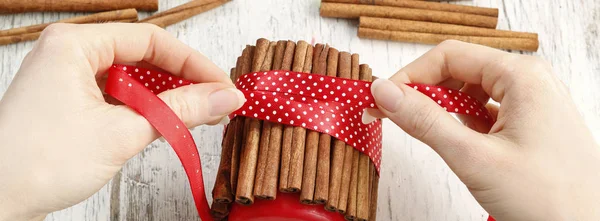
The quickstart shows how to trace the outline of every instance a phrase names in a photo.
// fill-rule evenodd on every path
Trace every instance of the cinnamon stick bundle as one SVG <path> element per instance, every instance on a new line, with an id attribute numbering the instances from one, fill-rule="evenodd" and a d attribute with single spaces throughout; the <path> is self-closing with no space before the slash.
<path id="1" fill-rule="evenodd" d="M 403 0 L 323 0 L 329 2 L 341 3 L 362 4 L 399 7 L 421 9 L 452 12 L 480 15 L 494 17 L 498 17 L 499 13 L 498 8 L 489 8 L 473 6 L 462 5 L 442 3 L 436 2 L 419 2 Z"/>
<path id="2" fill-rule="evenodd" d="M 304 157 L 306 134 L 306 129 L 301 127 L 293 127 L 292 144 L 292 149 L 290 161 L 290 168 L 288 182 L 288 188 L 284 191 L 289 192 L 298 192 L 301 190 L 303 174 Z M 294 65 L 291 69 L 294 71 L 310 73 L 312 68 L 312 55 L 313 47 L 304 41 L 299 41 L 296 46 L 296 50 L 294 58 Z"/>
<path id="3" fill-rule="evenodd" d="M 321 4 L 320 13 L 323 17 L 346 18 L 358 18 L 362 16 L 375 17 L 392 18 L 409 20 L 422 21 L 463 25 L 490 28 L 495 28 L 499 19 L 493 17 L 461 13 L 429 10 L 409 8 L 404 8 L 388 6 L 365 5 L 359 4 L 331 3 L 323 2 Z"/>
<path id="4" fill-rule="evenodd" d="M 532 33 L 511 31 L 492 29 L 467 26 L 427 22 L 383 18 L 367 17 L 363 17 L 361 16 L 359 20 L 359 27 L 383 30 L 395 31 L 414 32 L 422 33 L 443 34 L 451 35 L 472 36 L 495 37 L 525 38 L 538 39 L 538 33 Z"/>
<path id="5" fill-rule="evenodd" d="M 452 39 L 467 42 L 479 44 L 500 49 L 531 51 L 537 51 L 539 44 L 538 39 L 526 38 L 487 37 L 473 36 L 448 35 L 444 34 L 419 33 L 415 32 L 392 31 L 358 27 L 358 36 L 362 38 L 367 38 L 385 40 L 431 44 L 437 44 L 443 41 Z"/>
<path id="6" fill-rule="evenodd" d="M 159 13 L 153 15 L 139 21 L 141 23 L 151 23 L 163 28 L 168 26 L 179 22 L 192 17 L 201 13 L 208 11 L 224 4 L 232 0 L 194 0 L 187 3 L 181 5 Z"/>
<path id="7" fill-rule="evenodd" d="M 91 23 L 114 22 L 137 22 L 138 14 L 136 10 L 131 8 L 131 9 L 116 10 L 112 11 L 104 12 L 64 19 L 54 22 L 35 25 L 4 30 L 0 30 L 0 45 L 3 45 L 38 39 L 44 29 L 50 25 L 56 23 L 69 23 L 80 24 Z"/>
<path id="8" fill-rule="evenodd" d="M 154 11 L 158 10 L 158 0 L 130 0 L 126 1 L 120 0 L 59 0 L 61 1 L 53 0 L 4 0 L 0 2 L 0 14 L 5 13 L 37 12 L 47 12 L 51 11 L 62 12 L 77 12 L 75 11 L 84 12 L 94 12 L 116 10 L 121 9 L 134 8 L 141 11 Z"/>

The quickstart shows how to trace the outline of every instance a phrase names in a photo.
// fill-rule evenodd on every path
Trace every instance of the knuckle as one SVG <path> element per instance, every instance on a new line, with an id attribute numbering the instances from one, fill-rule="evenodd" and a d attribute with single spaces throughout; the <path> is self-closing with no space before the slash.
<path id="1" fill-rule="evenodd" d="M 408 130 L 411 131 L 412 135 L 418 139 L 422 139 L 428 137 L 432 132 L 439 118 L 438 112 L 432 108 L 422 107 L 414 110 L 421 110 L 414 114 L 414 116 L 410 122 Z"/>
<path id="2" fill-rule="evenodd" d="M 464 44 L 463 42 L 456 40 L 451 39 L 449 40 L 445 40 L 441 42 L 438 46 L 438 48 L 455 48 L 457 45 Z"/>
<path id="3" fill-rule="evenodd" d="M 196 108 L 195 108 L 185 99 L 183 95 L 170 94 L 167 99 L 168 103 L 168 104 L 177 116 L 187 125 L 191 125 L 192 121 L 193 117 L 194 119 L 196 115 Z M 182 89 L 181 94 L 185 94 L 187 89 L 183 88 L 180 89 Z"/>
<path id="4" fill-rule="evenodd" d="M 49 48 L 52 52 L 54 48 L 59 47 L 63 48 L 67 47 L 75 42 L 76 37 L 74 25 L 70 24 L 56 23 L 50 25 L 43 30 L 37 43 L 35 47 L 41 50 L 48 49 Z"/>

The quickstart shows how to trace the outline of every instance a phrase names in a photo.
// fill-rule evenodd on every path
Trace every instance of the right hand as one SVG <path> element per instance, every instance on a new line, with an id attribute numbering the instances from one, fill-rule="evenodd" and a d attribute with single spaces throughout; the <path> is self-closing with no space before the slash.
<path id="1" fill-rule="evenodd" d="M 372 91 L 379 107 L 377 111 L 370 110 L 370 115 L 389 118 L 409 134 L 429 145 L 435 150 L 466 185 L 479 203 L 497 220 L 600 220 L 600 149 L 576 108 L 567 88 L 553 73 L 550 65 L 535 57 L 513 54 L 481 46 L 454 41 L 446 41 L 402 69 L 388 80 L 380 79 L 373 82 Z M 418 83 L 440 85 L 461 90 L 476 97 L 485 104 L 491 98 L 500 103 L 499 107 L 488 103 L 487 108 L 498 119 L 492 127 L 470 118 L 460 117 L 465 125 L 458 122 L 432 100 L 404 83 Z"/>

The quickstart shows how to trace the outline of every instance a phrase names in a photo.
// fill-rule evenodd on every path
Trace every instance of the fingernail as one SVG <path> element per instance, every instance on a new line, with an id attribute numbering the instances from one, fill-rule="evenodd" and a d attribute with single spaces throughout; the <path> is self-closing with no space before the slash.
<path id="1" fill-rule="evenodd" d="M 229 124 L 230 121 L 229 116 L 226 116 L 222 118 L 221 119 L 218 124 L 219 125 L 225 125 Z"/>
<path id="2" fill-rule="evenodd" d="M 371 115 L 367 110 L 366 108 L 363 112 L 362 117 L 362 123 L 365 124 L 369 124 L 377 120 L 377 118 Z"/>
<path id="3" fill-rule="evenodd" d="M 395 112 L 399 109 L 399 104 L 404 95 L 401 89 L 391 81 L 386 79 L 376 79 L 372 84 L 371 91 L 378 105 L 384 109 L 390 112 Z"/>
<path id="4" fill-rule="evenodd" d="M 217 91 L 210 94 L 208 99 L 210 106 L 210 116 L 220 116 L 227 115 L 234 111 L 242 106 L 246 99 L 245 100 L 244 94 L 240 91 L 236 89 L 231 88 L 222 89 Z"/>

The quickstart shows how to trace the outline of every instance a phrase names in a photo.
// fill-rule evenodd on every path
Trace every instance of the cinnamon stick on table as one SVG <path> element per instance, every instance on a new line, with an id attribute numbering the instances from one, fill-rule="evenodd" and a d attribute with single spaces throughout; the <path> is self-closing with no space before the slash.
<path id="1" fill-rule="evenodd" d="M 281 150 L 281 164 L 279 180 L 279 191 L 286 192 L 288 188 L 288 182 L 289 176 L 292 151 L 293 127 L 289 126 L 283 126 L 283 134 Z M 294 55 L 296 44 L 291 41 L 287 41 L 284 54 L 283 60 L 283 64 L 293 64 L 294 60 Z"/>
<path id="2" fill-rule="evenodd" d="M 339 199 L 336 207 L 339 213 L 345 214 L 346 212 L 348 202 L 348 198 L 350 190 L 350 182 L 352 171 L 353 159 L 354 153 L 359 151 L 350 145 L 346 145 L 344 152 L 344 160 L 342 174 L 342 178 Z M 344 64 L 349 66 L 351 79 L 355 80 L 359 79 L 359 54 L 351 54 L 351 64 Z M 342 66 L 342 64 L 339 65 Z"/>
<path id="3" fill-rule="evenodd" d="M 272 122 L 267 121 L 263 121 L 262 131 L 261 133 L 258 158 L 256 170 L 254 190 L 254 197 L 261 199 L 274 199 L 274 196 L 270 196 L 263 194 L 263 189 L 264 181 L 267 175 L 266 172 L 266 168 L 268 164 L 268 159 L 275 156 L 269 155 L 269 150 L 271 146 L 271 137 L 270 133 L 272 128 Z M 270 42 L 265 58 L 261 67 L 261 70 L 271 70 L 273 61 L 276 42 Z"/>
<path id="4" fill-rule="evenodd" d="M 321 2 L 320 14 L 324 17 L 345 18 L 358 18 L 362 16 L 375 17 L 392 18 L 409 20 L 422 21 L 463 25 L 490 28 L 495 28 L 499 19 L 493 17 L 461 13 L 427 10 L 421 9 L 403 8 L 387 6 L 366 5 L 356 4 L 333 3 Z"/>
<path id="5" fill-rule="evenodd" d="M 187 19 L 194 16 L 204 12 L 208 11 L 224 4 L 232 0 L 194 0 L 187 3 L 181 5 L 162 12 L 158 13 L 143 19 L 138 22 L 141 23 L 151 23 L 163 28 Z"/>
<path id="6" fill-rule="evenodd" d="M 94 12 L 116 10 L 120 9 L 135 8 L 141 11 L 154 11 L 158 10 L 158 0 L 129 0 L 125 1 L 121 0 L 62 0 L 58 1 L 54 0 L 2 0 L 0 3 L 0 14 L 5 13 L 37 12 L 48 12 L 53 11 L 68 12 Z"/>
<path id="7" fill-rule="evenodd" d="M 479 15 L 494 17 L 498 17 L 500 11 L 496 8 L 489 8 L 473 6 L 453 4 L 434 2 L 419 2 L 403 0 L 371 0 L 367 1 L 361 0 L 323 0 L 329 2 L 343 3 L 362 4 L 399 7 L 421 9 L 440 11 L 454 12 L 461 13 Z"/>
<path id="8" fill-rule="evenodd" d="M 303 174 L 304 156 L 305 149 L 306 129 L 301 127 L 293 127 L 292 144 L 292 148 L 290 160 L 290 165 L 288 183 L 288 187 L 284 190 L 287 192 L 298 192 L 301 190 Z M 312 46 L 304 41 L 298 41 L 296 48 L 292 70 L 298 72 L 310 72 L 310 68 L 312 67 Z"/>
<path id="9" fill-rule="evenodd" d="M 118 10 L 98 13 L 70 18 L 64 19 L 54 22 L 35 25 L 4 30 L 0 30 L 0 45 L 3 45 L 38 39 L 44 29 L 50 25 L 56 23 L 72 23 L 76 24 L 110 22 L 132 22 L 137 21 L 138 15 L 136 9 L 125 9 L 121 10 Z"/>
<path id="10" fill-rule="evenodd" d="M 315 204 L 314 199 L 317 171 L 318 163 L 319 165 L 318 159 L 319 141 L 320 133 L 316 131 L 310 130 L 307 132 L 306 139 L 304 163 L 304 168 L 302 186 L 300 197 L 300 202 L 304 204 Z M 312 66 L 312 74 L 326 75 L 326 66 L 327 52 L 328 48 L 322 44 L 317 44 L 314 48 Z"/>
<path id="11" fill-rule="evenodd" d="M 361 16 L 359 20 L 359 27 L 383 30 L 396 31 L 412 32 L 453 35 L 470 36 L 497 37 L 525 38 L 538 39 L 538 33 L 532 33 L 511 31 L 492 29 L 458 25 L 429 22 L 416 21 L 384 18 L 366 17 Z"/>
<path id="12" fill-rule="evenodd" d="M 324 204 L 328 201 L 329 197 L 330 187 L 330 183 L 331 155 L 331 137 L 327 134 L 321 134 L 319 138 L 318 161 L 316 182 L 314 200 L 316 204 Z M 334 48 L 327 48 L 328 46 L 323 50 L 327 52 L 327 61 L 326 74 L 327 76 L 336 77 L 338 64 L 339 51 Z M 325 55 L 321 55 L 322 58 Z"/>
<path id="13" fill-rule="evenodd" d="M 358 27 L 358 36 L 362 38 L 367 38 L 385 40 L 431 44 L 437 44 L 443 41 L 452 39 L 483 45 L 500 49 L 531 51 L 537 51 L 539 44 L 538 39 L 526 38 L 487 37 L 473 36 L 448 35 L 444 34 L 419 33 L 415 32 L 392 31 Z"/>
<path id="14" fill-rule="evenodd" d="M 335 139 L 333 143 L 331 166 L 329 197 L 325 209 L 332 211 L 337 211 L 342 180 L 343 169 L 345 148 L 346 145 L 343 141 Z M 347 52 L 341 52 L 339 53 L 338 70 L 337 77 L 351 79 L 351 55 Z"/>

